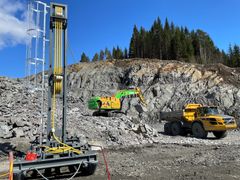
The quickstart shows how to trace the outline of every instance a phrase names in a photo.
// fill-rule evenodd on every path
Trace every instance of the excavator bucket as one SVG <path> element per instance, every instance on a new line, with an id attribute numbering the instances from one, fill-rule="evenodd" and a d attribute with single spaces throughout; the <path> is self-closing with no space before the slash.
<path id="1" fill-rule="evenodd" d="M 140 88 L 136 88 L 137 93 L 138 91 L 137 95 L 139 98 L 141 103 L 145 106 L 147 105 L 146 100 L 145 102 L 144 97 Z"/>

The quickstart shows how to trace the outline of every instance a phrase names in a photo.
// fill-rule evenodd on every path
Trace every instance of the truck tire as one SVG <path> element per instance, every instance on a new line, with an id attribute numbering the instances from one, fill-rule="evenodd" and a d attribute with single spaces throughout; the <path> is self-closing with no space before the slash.
<path id="1" fill-rule="evenodd" d="M 171 125 L 171 134 L 174 136 L 181 135 L 182 133 L 182 128 L 180 123 L 178 122 L 173 122 Z"/>
<path id="2" fill-rule="evenodd" d="M 227 131 L 214 131 L 213 133 L 216 138 L 219 139 L 223 138 L 227 136 Z"/>
<path id="3" fill-rule="evenodd" d="M 193 122 L 192 128 L 192 132 L 194 137 L 202 139 L 205 139 L 207 137 L 208 133 L 209 132 L 205 131 L 201 123 L 197 122 L 195 122 L 194 124 Z"/>
<path id="4" fill-rule="evenodd" d="M 171 123 L 167 122 L 169 123 L 165 123 L 164 126 L 164 133 L 167 135 L 171 135 Z"/>

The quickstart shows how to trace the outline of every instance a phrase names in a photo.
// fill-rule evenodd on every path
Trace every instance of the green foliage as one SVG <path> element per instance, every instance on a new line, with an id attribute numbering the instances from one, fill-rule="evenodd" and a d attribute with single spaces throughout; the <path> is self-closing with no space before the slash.
<path id="1" fill-rule="evenodd" d="M 94 57 L 93 57 L 92 61 L 95 62 L 99 60 L 99 56 L 98 53 L 95 53 Z"/>
<path id="2" fill-rule="evenodd" d="M 138 28 L 135 24 L 133 30 L 128 49 L 121 50 L 118 46 L 113 48 L 111 53 L 106 47 L 105 51 L 101 51 L 98 59 L 96 53 L 92 61 L 96 61 L 96 59 L 104 60 L 104 58 L 107 60 L 117 59 L 138 58 L 163 59 L 161 60 L 178 60 L 191 63 L 209 64 L 212 63 L 222 63 L 229 66 L 233 67 L 240 66 L 240 47 L 236 45 L 232 46 L 230 45 L 227 55 L 224 51 L 220 51 L 215 45 L 213 41 L 209 35 L 205 32 L 199 29 L 190 31 L 187 27 L 182 27 L 176 26 L 172 21 L 170 24 L 167 18 L 163 24 L 160 19 L 159 16 L 154 22 L 149 31 L 142 27 Z M 88 62 L 88 59 L 84 53 L 85 56 L 81 57 L 81 62 Z"/>
<path id="3" fill-rule="evenodd" d="M 101 50 L 100 53 L 99 60 L 101 60 L 99 61 L 104 60 L 105 54 L 103 50 Z"/>
<path id="4" fill-rule="evenodd" d="M 128 51 L 125 47 L 124 52 L 124 56 L 123 54 L 124 58 L 124 59 L 128 59 Z"/>
<path id="5" fill-rule="evenodd" d="M 240 67 L 240 47 L 236 45 L 233 46 L 233 48 L 230 44 L 228 54 L 228 58 L 226 63 L 228 66 L 235 67 Z"/>
<path id="6" fill-rule="evenodd" d="M 82 53 L 80 62 L 89 62 L 90 60 L 88 56 L 87 57 L 85 53 Z"/>
<path id="7" fill-rule="evenodd" d="M 112 56 L 111 52 L 106 48 L 105 47 L 105 52 L 106 60 L 112 60 L 113 59 Z"/>
<path id="8" fill-rule="evenodd" d="M 112 53 L 113 59 L 123 59 L 124 57 L 123 51 L 117 46 L 117 48 L 113 47 Z"/>
<path id="9" fill-rule="evenodd" d="M 172 60 L 170 59 L 179 60 L 190 62 L 205 63 L 203 64 L 218 62 L 223 62 L 225 57 L 214 44 L 212 40 L 209 35 L 205 32 L 201 30 L 194 31 L 190 32 L 187 27 L 182 27 L 176 26 L 172 21 L 170 24 L 167 18 L 163 26 L 159 17 L 154 22 L 149 32 L 142 27 L 141 26 L 139 31 L 135 24 L 133 32 L 130 43 L 129 50 L 129 58 L 154 58 L 166 60 Z"/>

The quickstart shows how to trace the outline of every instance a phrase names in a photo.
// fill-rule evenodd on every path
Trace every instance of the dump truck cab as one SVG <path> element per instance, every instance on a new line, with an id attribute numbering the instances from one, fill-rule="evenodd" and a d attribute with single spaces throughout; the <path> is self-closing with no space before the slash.
<path id="1" fill-rule="evenodd" d="M 218 109 L 217 107 L 209 106 L 204 106 L 206 107 L 201 107 L 197 109 L 197 115 L 196 119 L 197 121 L 201 121 L 205 130 L 208 131 L 225 131 L 231 129 L 236 129 L 237 127 L 237 125 L 234 117 L 227 115 L 221 114 Z"/>
<path id="2" fill-rule="evenodd" d="M 184 108 L 183 112 L 183 116 L 184 120 L 191 123 L 192 122 L 200 122 L 203 126 L 206 131 L 225 131 L 229 129 L 233 129 L 237 128 L 237 125 L 234 117 L 222 114 L 221 114 L 216 106 L 203 106 L 200 104 L 189 104 Z"/>

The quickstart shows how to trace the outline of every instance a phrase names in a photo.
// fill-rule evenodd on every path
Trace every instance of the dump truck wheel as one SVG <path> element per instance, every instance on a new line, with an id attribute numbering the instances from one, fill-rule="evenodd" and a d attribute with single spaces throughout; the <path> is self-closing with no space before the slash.
<path id="1" fill-rule="evenodd" d="M 167 135 L 171 135 L 171 123 L 165 123 L 164 126 L 164 133 Z"/>
<path id="2" fill-rule="evenodd" d="M 173 122 L 171 125 L 171 134 L 174 136 L 181 135 L 182 131 L 182 128 L 180 123 L 178 122 Z"/>
<path id="3" fill-rule="evenodd" d="M 225 131 L 214 131 L 213 133 L 216 138 L 219 139 L 223 138 L 227 136 L 227 132 Z"/>
<path id="4" fill-rule="evenodd" d="M 192 132 L 194 137 L 204 139 L 207 137 L 208 133 L 208 132 L 205 131 L 201 123 L 195 122 L 194 124 L 193 122 L 192 128 Z"/>
<path id="5" fill-rule="evenodd" d="M 187 130 L 182 128 L 181 135 L 183 136 L 187 136 L 189 133 Z"/>

